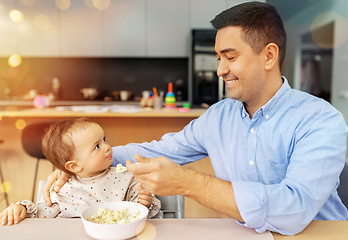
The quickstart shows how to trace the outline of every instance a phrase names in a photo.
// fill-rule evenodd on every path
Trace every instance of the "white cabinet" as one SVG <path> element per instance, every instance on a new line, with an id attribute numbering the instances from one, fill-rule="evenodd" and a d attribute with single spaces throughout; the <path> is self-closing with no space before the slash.
<path id="1" fill-rule="evenodd" d="M 16 33 L 18 38 L 17 49 L 19 55 L 24 56 L 57 56 L 59 53 L 58 24 L 58 10 L 55 6 L 55 1 L 40 0 L 36 0 L 34 5 L 27 5 L 17 2 L 17 9 L 22 12 L 24 16 L 23 21 L 16 23 Z"/>
<path id="2" fill-rule="evenodd" d="M 190 23 L 191 28 L 212 28 L 210 22 L 215 16 L 221 12 L 226 9 L 226 0 L 213 0 L 215 1 L 207 0 L 190 0 L 191 4 Z"/>
<path id="3" fill-rule="evenodd" d="M 71 1 L 71 4 L 69 8 L 65 10 L 59 10 L 60 12 L 61 37 L 60 56 L 68 56 L 72 57 L 79 56 L 89 56 L 101 57 L 103 52 L 102 48 L 103 44 L 103 10 L 99 10 L 93 7 L 89 7 L 84 4 L 84 1 Z"/>
<path id="4" fill-rule="evenodd" d="M 3 0 L 2 2 L 1 0 L 0 19 L 0 56 L 7 57 L 15 53 L 17 53 L 16 43 L 18 40 L 18 38 L 16 34 L 16 23 L 13 22 L 9 17 L 9 13 L 14 7 L 14 1 L 12 0 Z"/>
<path id="5" fill-rule="evenodd" d="M 104 10 L 103 35 L 104 42 L 103 49 L 103 55 L 110 57 L 116 56 L 125 57 L 145 57 L 146 42 L 147 42 L 145 38 L 146 34 L 145 0 L 120 0 L 118 1 L 112 1 L 108 9 Z"/>
<path id="6" fill-rule="evenodd" d="M 188 53 L 189 20 L 189 0 L 148 0 L 147 19 L 148 17 L 147 32 L 147 57 L 187 57 Z"/>
<path id="7" fill-rule="evenodd" d="M 19 0 L 1 0 L 0 5 L 0 56 L 8 56 L 15 53 L 25 56 L 99 57 L 187 57 L 189 52 L 189 37 L 191 28 L 211 28 L 210 22 L 215 16 L 228 7 L 244 2 L 249 0 L 111 0 L 110 6 L 105 10 L 99 10 L 94 7 L 88 7 L 83 0 L 70 1 L 71 5 L 68 9 L 63 10 L 56 8 L 56 1 L 50 0 L 36 0 L 34 6 L 28 6 Z M 15 7 L 24 13 L 24 21 L 15 24 L 8 16 L 9 11 Z M 45 15 L 49 20 L 50 28 L 45 30 L 35 27 L 36 18 L 40 15 Z"/>
<path id="8" fill-rule="evenodd" d="M 250 2 L 250 0 L 226 0 L 227 2 L 227 6 L 228 8 L 233 6 L 236 5 L 247 2 Z M 266 2 L 266 0 L 258 0 L 256 1 L 262 2 Z"/>

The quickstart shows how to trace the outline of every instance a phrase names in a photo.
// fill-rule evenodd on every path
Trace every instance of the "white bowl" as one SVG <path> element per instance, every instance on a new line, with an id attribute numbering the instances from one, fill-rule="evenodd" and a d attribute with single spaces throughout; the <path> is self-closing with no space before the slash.
<path id="1" fill-rule="evenodd" d="M 109 202 L 101 203 L 94 205 L 84 210 L 81 215 L 82 220 L 86 233 L 93 238 L 106 240 L 107 239 L 114 240 L 131 238 L 141 233 L 145 226 L 146 221 L 149 211 L 146 207 L 140 204 L 131 202 L 121 201 L 115 201 Z M 133 215 L 137 209 L 139 211 L 139 216 L 138 220 L 129 223 L 119 224 L 101 224 L 86 220 L 86 218 L 97 212 L 99 208 L 104 208 L 108 210 L 116 211 L 120 211 L 121 209 L 128 208 Z"/>

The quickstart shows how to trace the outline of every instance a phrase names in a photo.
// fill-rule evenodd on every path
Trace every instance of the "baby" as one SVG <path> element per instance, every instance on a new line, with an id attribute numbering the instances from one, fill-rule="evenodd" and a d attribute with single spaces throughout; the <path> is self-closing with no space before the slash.
<path id="1" fill-rule="evenodd" d="M 0 214 L 1 225 L 5 225 L 7 221 L 9 225 L 16 224 L 26 217 L 52 218 L 59 217 L 79 217 L 83 210 L 90 206 L 101 202 L 110 201 L 128 201 L 137 202 L 149 208 L 149 218 L 154 216 L 160 211 L 160 201 L 152 194 L 142 188 L 140 184 L 136 182 L 131 173 L 127 171 L 121 172 L 116 171 L 116 167 L 111 167 L 112 161 L 112 148 L 106 143 L 103 129 L 96 123 L 83 118 L 69 119 L 57 123 L 50 126 L 43 139 L 42 144 L 43 153 L 50 162 L 57 168 L 72 175 L 69 180 L 57 194 L 52 187 L 50 191 L 51 196 L 52 206 L 49 208 L 43 198 L 36 205 L 28 200 L 23 200 L 11 205 Z"/>

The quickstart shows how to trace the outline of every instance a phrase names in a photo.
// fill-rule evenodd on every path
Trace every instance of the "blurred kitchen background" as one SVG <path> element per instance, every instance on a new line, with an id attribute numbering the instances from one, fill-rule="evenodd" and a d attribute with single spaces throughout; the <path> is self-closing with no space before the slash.
<path id="1" fill-rule="evenodd" d="M 112 94 L 125 90 L 133 93 L 126 103 L 138 106 L 143 91 L 157 88 L 158 92 L 167 92 L 169 82 L 173 83 L 173 89 L 179 106 L 187 102 L 193 107 L 206 107 L 224 98 L 224 83 L 216 75 L 217 64 L 214 48 L 215 30 L 210 27 L 210 20 L 222 11 L 234 5 L 249 1 L 243 0 L 0 0 L 0 159 L 4 179 L 0 187 L 0 212 L 6 205 L 1 200 L 1 193 L 9 192 L 10 203 L 23 199 L 30 199 L 35 161 L 21 147 L 21 132 L 27 122 L 41 120 L 32 114 L 41 111 L 33 108 L 33 98 L 38 94 L 53 97 L 50 106 L 104 104 L 121 104 L 121 100 Z M 288 36 L 287 51 L 282 71 L 293 88 L 305 91 L 327 100 L 341 112 L 348 121 L 348 40 L 348 0 L 262 0 L 276 6 L 283 19 Z M 142 142 L 160 138 L 164 133 L 178 131 L 192 119 L 184 117 L 131 117 L 110 117 L 106 114 L 92 118 L 97 122 L 109 133 L 108 140 L 112 146 L 132 142 Z M 30 115 L 21 119 L 1 114 L 6 112 L 8 108 L 19 110 L 29 108 Z M 39 170 L 38 179 L 46 179 L 52 168 L 49 162 L 41 161 Z M 94 100 L 85 100 L 81 90 L 86 88 L 96 88 L 99 93 Z M 221 216 L 206 210 L 209 214 L 201 215 L 204 211 L 199 207 L 190 217 Z M 212 169 L 209 159 L 197 164 L 197 170 Z M 186 198 L 185 209 L 195 209 L 190 202 Z M 18 128 L 17 121 L 25 123 Z"/>
<path id="2" fill-rule="evenodd" d="M 78 1 L 64 0 L 0 0 L 0 100 L 21 100 L 28 96 L 30 90 L 35 90 L 37 94 L 47 95 L 52 91 L 53 79 L 58 79 L 60 85 L 56 100 L 83 100 L 81 89 L 87 87 L 98 88 L 99 94 L 96 100 L 104 100 L 104 97 L 112 97 L 112 91 L 128 90 L 133 93 L 132 100 L 139 100 L 143 90 L 150 90 L 155 87 L 166 92 L 169 81 L 173 83 L 175 93 L 178 101 L 189 102 L 195 107 L 203 103 L 211 104 L 225 97 L 223 82 L 217 78 L 215 57 L 213 53 L 214 33 L 209 22 L 216 14 L 229 7 L 247 1 L 239 0 L 85 0 Z M 330 102 L 344 114 L 348 116 L 347 100 L 348 96 L 348 83 L 345 79 L 347 71 L 348 0 L 266 0 L 275 5 L 283 18 L 288 35 L 288 45 L 286 58 L 283 67 L 283 73 L 288 79 L 292 87 L 306 91 L 323 98 Z"/>

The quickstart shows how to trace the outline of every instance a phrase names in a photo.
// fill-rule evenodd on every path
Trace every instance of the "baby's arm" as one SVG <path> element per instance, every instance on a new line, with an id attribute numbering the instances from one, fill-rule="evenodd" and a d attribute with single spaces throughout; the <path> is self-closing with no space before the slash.
<path id="1" fill-rule="evenodd" d="M 45 200 L 44 196 L 43 195 L 37 204 L 36 207 L 36 211 L 34 216 L 30 216 L 28 217 L 47 218 L 56 218 L 61 212 L 61 210 L 58 204 L 59 203 L 54 202 L 50 207 L 49 205 Z M 51 191 L 51 196 L 58 193 Z M 51 198 L 50 200 L 52 201 Z"/>
<path id="2" fill-rule="evenodd" d="M 139 184 L 137 188 L 138 188 L 138 194 L 139 192 L 138 199 L 138 203 L 139 203 L 147 207 L 149 207 L 151 205 L 152 201 L 152 194 L 146 190 L 142 188 L 143 187 Z"/>
<path id="3" fill-rule="evenodd" d="M 152 194 L 145 189 L 143 189 L 141 185 L 133 178 L 129 187 L 128 192 L 128 193 L 125 200 L 128 201 L 137 202 L 149 208 L 150 212 L 149 213 L 148 218 L 151 218 L 158 214 L 160 210 L 161 206 L 161 201 L 156 198 L 154 194 Z"/>
<path id="4" fill-rule="evenodd" d="M 6 208 L 3 212 L 0 213 L 0 217 L 1 225 L 4 226 L 7 221 L 9 226 L 11 226 L 13 224 L 18 224 L 21 220 L 25 218 L 26 214 L 26 209 L 23 205 L 19 204 L 11 204 L 10 206 Z"/>

